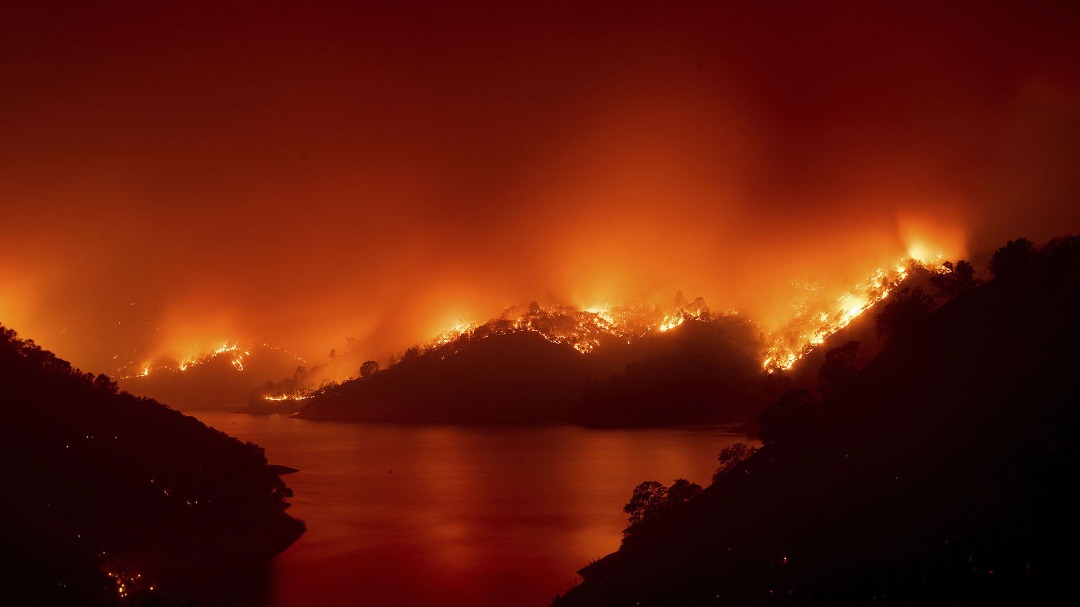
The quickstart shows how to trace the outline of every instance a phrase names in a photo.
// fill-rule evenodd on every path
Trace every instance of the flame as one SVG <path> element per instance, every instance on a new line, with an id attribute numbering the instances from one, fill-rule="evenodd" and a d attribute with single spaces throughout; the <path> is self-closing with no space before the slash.
<path id="1" fill-rule="evenodd" d="M 264 400 L 277 402 L 286 401 L 293 401 L 306 400 L 312 396 L 309 394 L 291 394 L 287 395 L 280 395 L 274 396 L 268 395 L 263 397 Z"/>
<path id="2" fill-rule="evenodd" d="M 702 298 L 690 303 L 676 301 L 676 305 L 665 309 L 655 304 L 612 305 L 603 304 L 581 309 L 558 305 L 543 307 L 533 303 L 528 306 L 516 306 L 507 310 L 498 318 L 482 325 L 461 322 L 441 333 L 421 348 L 421 352 L 452 351 L 468 340 L 498 334 L 525 331 L 535 332 L 551 342 L 569 345 L 584 354 L 591 353 L 606 338 L 619 338 L 630 342 L 653 331 L 664 333 L 679 327 L 688 320 L 709 321 L 712 317 Z M 940 272 L 943 257 L 938 255 L 930 263 L 914 257 L 902 260 L 891 268 L 882 267 L 873 271 L 869 277 L 829 303 L 812 311 L 800 303 L 788 328 L 768 335 L 761 364 L 764 371 L 769 374 L 789 369 L 812 350 L 890 295 L 898 284 L 907 278 L 911 267 L 915 265 Z"/>
<path id="3" fill-rule="evenodd" d="M 921 242 L 914 242 L 909 245 L 908 250 L 909 258 L 920 262 L 924 264 L 929 264 L 940 265 L 945 259 L 945 255 L 943 251 L 934 249 L 930 246 Z"/>
<path id="4" fill-rule="evenodd" d="M 145 377 L 156 371 L 166 371 L 183 372 L 193 367 L 204 364 L 221 355 L 231 354 L 230 363 L 237 371 L 244 371 L 244 358 L 251 355 L 249 350 L 241 350 L 236 341 L 225 342 L 218 348 L 193 355 L 189 355 L 179 358 L 174 362 L 162 362 L 158 358 L 158 362 L 146 361 L 137 367 L 137 371 L 133 374 L 125 373 L 125 369 L 120 369 L 117 374 L 122 379 L 129 379 L 133 377 Z"/>
<path id="5" fill-rule="evenodd" d="M 685 317 L 681 316 L 678 316 L 673 318 L 667 317 L 656 327 L 659 332 L 666 332 L 681 325 L 685 321 Z"/>
<path id="6" fill-rule="evenodd" d="M 459 321 L 455 326 L 439 334 L 433 341 L 434 346 L 448 344 L 464 336 L 467 336 L 475 326 L 471 323 L 463 321 Z"/>
<path id="7" fill-rule="evenodd" d="M 569 345 L 582 354 L 590 354 L 606 339 L 620 339 L 628 343 L 653 331 L 667 332 L 690 320 L 708 321 L 711 313 L 701 297 L 689 303 L 677 300 L 675 306 L 664 308 L 656 304 L 641 303 L 629 305 L 602 304 L 583 309 L 562 305 L 539 306 L 536 302 L 512 307 L 504 311 L 499 317 L 481 325 L 461 321 L 419 348 L 421 352 L 452 351 L 468 340 L 485 338 L 494 335 L 528 331 L 536 333 L 552 343 Z"/>
<path id="8" fill-rule="evenodd" d="M 599 303 L 582 309 L 560 304 L 542 306 L 534 302 L 509 308 L 497 317 L 481 324 L 462 319 L 406 354 L 440 352 L 445 355 L 456 351 L 469 341 L 495 335 L 529 331 L 553 343 L 568 345 L 583 354 L 590 354 L 607 340 L 619 340 L 630 343 L 651 333 L 666 333 L 676 329 L 690 320 L 709 322 L 713 317 L 702 297 L 688 303 L 679 292 L 673 305 L 662 306 L 655 301 L 630 304 Z M 796 302 L 794 317 L 784 329 L 765 335 L 761 367 L 767 374 L 787 370 L 814 349 L 890 295 L 898 284 L 907 278 L 911 268 L 916 266 L 939 272 L 949 271 L 941 265 L 944 258 L 941 253 L 930 253 L 931 247 L 914 243 L 908 248 L 911 256 L 890 267 L 882 267 L 838 297 L 812 307 L 803 302 Z M 181 372 L 227 354 L 236 371 L 244 371 L 244 360 L 251 352 L 240 349 L 236 341 L 227 341 L 215 349 L 179 359 L 175 364 L 144 363 L 137 367 L 136 376 L 146 376 L 158 370 Z M 310 399 L 310 391 L 263 395 L 268 402 Z M 800 285 L 809 292 L 818 293 L 822 289 L 817 285 Z M 738 316 L 740 312 L 730 309 L 724 316 Z"/>
<path id="9" fill-rule="evenodd" d="M 914 256 L 901 261 L 891 269 L 877 268 L 870 277 L 839 297 L 831 307 L 809 315 L 801 308 L 789 325 L 789 330 L 775 333 L 770 337 L 771 344 L 767 350 L 762 365 L 767 374 L 790 369 L 794 364 L 835 333 L 846 327 L 865 312 L 885 299 L 893 292 L 898 284 L 907 278 L 911 267 L 920 266 L 934 272 L 948 271 L 941 265 L 945 258 L 938 253 L 930 262 Z"/>

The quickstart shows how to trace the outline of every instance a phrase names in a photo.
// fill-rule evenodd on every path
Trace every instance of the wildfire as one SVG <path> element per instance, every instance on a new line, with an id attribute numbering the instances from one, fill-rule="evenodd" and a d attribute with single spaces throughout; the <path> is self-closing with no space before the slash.
<path id="1" fill-rule="evenodd" d="M 910 266 L 923 264 L 919 260 L 913 258 L 899 262 L 893 269 L 879 268 L 866 280 L 858 284 L 835 300 L 834 304 L 810 311 L 804 306 L 800 306 L 788 329 L 777 333 L 772 336 L 762 364 L 765 371 L 771 373 L 788 369 L 830 336 L 844 328 L 869 309 L 888 297 L 898 284 L 907 278 Z M 935 266 L 925 266 L 934 271 L 942 271 L 940 255 Z"/>
<path id="2" fill-rule="evenodd" d="M 462 321 L 457 323 L 455 326 L 441 333 L 433 340 L 432 345 L 437 346 L 448 344 L 464 336 L 466 336 L 476 327 L 471 323 Z"/>
<path id="3" fill-rule="evenodd" d="M 244 356 L 251 355 L 247 350 L 241 351 L 235 342 L 231 343 L 227 342 L 208 355 L 203 355 L 191 364 L 196 364 L 205 362 L 219 355 L 230 353 L 232 354 L 230 362 L 235 369 L 239 371 L 244 371 L 243 362 Z"/>
<path id="4" fill-rule="evenodd" d="M 137 372 L 132 375 L 123 374 L 123 369 L 120 374 L 122 379 L 128 379 L 132 377 L 145 377 L 156 371 L 166 371 L 181 372 L 206 363 L 221 355 L 230 355 L 229 363 L 238 371 L 244 371 L 244 358 L 250 355 L 250 351 L 241 349 L 236 342 L 226 342 L 219 347 L 213 350 L 179 359 L 175 362 L 160 362 L 156 363 L 150 362 L 143 363 Z"/>
<path id="5" fill-rule="evenodd" d="M 541 306 L 534 302 L 509 308 L 497 318 L 481 325 L 462 322 L 440 334 L 430 342 L 419 349 L 423 352 L 452 350 L 465 341 L 484 338 L 493 335 L 527 331 L 536 333 L 550 342 L 569 345 L 582 354 L 592 353 L 604 340 L 615 339 L 630 342 L 653 331 L 666 332 L 691 319 L 705 321 L 710 320 L 710 312 L 702 297 L 687 303 L 679 293 L 674 306 L 664 308 L 657 304 L 603 305 L 580 310 L 570 306 L 561 305 Z"/>
<path id="6" fill-rule="evenodd" d="M 289 395 L 268 395 L 263 397 L 264 400 L 277 402 L 286 401 L 294 401 L 305 400 L 311 397 L 309 394 L 293 394 Z"/>
<path id="7" fill-rule="evenodd" d="M 620 339 L 629 343 L 652 332 L 666 333 L 691 320 L 709 322 L 712 316 L 702 297 L 687 303 L 680 292 L 673 305 L 665 308 L 657 304 L 603 305 L 580 310 L 569 306 L 541 306 L 536 303 L 510 308 L 497 318 L 481 325 L 460 322 L 417 350 L 422 353 L 437 351 L 452 351 L 467 341 L 495 335 L 524 331 L 536 332 L 550 342 L 569 345 L 584 354 L 590 353 L 608 339 Z M 788 369 L 815 348 L 890 295 L 899 283 L 905 280 L 913 267 L 924 268 L 933 272 L 947 272 L 940 255 L 932 263 L 913 258 L 901 261 L 892 268 L 878 268 L 866 279 L 838 297 L 812 306 L 804 302 L 796 306 L 795 316 L 785 329 L 767 336 L 761 368 L 769 374 Z"/>
<path id="8" fill-rule="evenodd" d="M 665 332 L 681 325 L 685 321 L 685 317 L 681 316 L 673 318 L 666 318 L 657 326 L 657 330 L 661 332 Z"/>
<path id="9" fill-rule="evenodd" d="M 539 335 L 550 342 L 570 346 L 582 354 L 589 354 L 607 342 L 621 341 L 628 344 L 651 333 L 668 333 L 689 321 L 710 322 L 714 316 L 702 297 L 687 301 L 679 291 L 673 303 L 665 306 L 655 301 L 635 304 L 604 304 L 582 309 L 560 304 L 542 306 L 535 302 L 510 307 L 496 318 L 481 324 L 459 321 L 424 345 L 409 349 L 404 357 L 432 353 L 445 355 L 455 352 L 467 342 L 497 335 L 529 331 Z M 929 262 L 930 253 L 919 251 L 919 258 L 912 257 L 889 268 L 878 268 L 867 278 L 838 297 L 821 301 L 820 288 L 810 284 L 802 287 L 818 300 L 812 305 L 800 300 L 794 307 L 794 316 L 784 329 L 765 336 L 760 367 L 768 373 L 787 370 L 814 349 L 890 295 L 899 283 L 906 279 L 912 268 L 921 268 L 935 272 L 948 272 L 940 253 Z M 225 355 L 236 371 L 244 371 L 244 360 L 251 352 L 240 348 L 236 342 L 225 342 L 220 347 L 199 355 L 186 357 L 173 364 L 145 363 L 136 368 L 134 376 L 144 377 L 159 370 L 182 372 Z M 290 386 L 275 393 L 261 395 L 262 400 L 277 402 L 306 400 L 315 390 L 310 386 L 302 390 Z M 724 315 L 739 315 L 734 310 Z"/>

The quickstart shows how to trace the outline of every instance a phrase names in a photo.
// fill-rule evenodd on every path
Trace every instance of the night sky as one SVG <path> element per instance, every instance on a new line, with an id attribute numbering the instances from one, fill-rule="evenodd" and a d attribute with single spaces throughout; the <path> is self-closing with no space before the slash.
<path id="1" fill-rule="evenodd" d="M 269 343 L 317 358 L 351 337 L 373 357 L 384 357 L 464 319 L 481 321 L 516 303 L 544 298 L 586 307 L 607 302 L 703 295 L 715 309 L 742 309 L 768 328 L 784 321 L 792 281 L 816 275 L 841 287 L 919 247 L 954 258 L 978 254 L 1022 234 L 1037 241 L 1080 229 L 1080 14 L 1066 3 L 837 2 L 833 3 L 586 2 L 271 2 L 153 3 L 148 2 L 5 2 L 0 27 L 0 321 L 86 369 L 108 371 L 113 359 L 211 349 L 226 341 Z"/>

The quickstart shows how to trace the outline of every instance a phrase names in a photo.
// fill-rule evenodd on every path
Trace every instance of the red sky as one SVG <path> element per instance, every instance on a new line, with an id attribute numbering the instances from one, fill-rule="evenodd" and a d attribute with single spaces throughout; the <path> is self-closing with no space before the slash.
<path id="1" fill-rule="evenodd" d="M 879 264 L 894 262 L 916 239 L 953 257 L 991 248 L 1023 234 L 1037 240 L 1080 229 L 1080 15 L 1064 3 L 1013 2 L 761 3 L 672 2 L 564 3 L 281 2 L 131 3 L 15 2 L 0 20 L 0 321 L 90 370 L 108 370 L 112 358 L 212 348 L 227 340 L 271 343 L 317 358 L 351 337 L 374 357 L 383 357 L 464 318 L 483 320 L 513 303 L 549 297 L 584 306 L 683 291 L 775 324 L 784 318 L 791 282 L 811 274 L 843 286 Z"/>

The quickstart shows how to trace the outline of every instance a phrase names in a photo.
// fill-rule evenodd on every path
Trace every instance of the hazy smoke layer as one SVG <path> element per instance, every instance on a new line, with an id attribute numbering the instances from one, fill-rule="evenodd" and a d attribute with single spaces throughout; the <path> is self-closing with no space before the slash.
<path id="1" fill-rule="evenodd" d="M 538 298 L 585 306 L 614 301 L 702 294 L 715 310 L 741 309 L 771 328 L 786 319 L 794 283 L 818 280 L 838 290 L 913 250 L 965 256 L 1023 234 L 1035 239 L 1080 229 L 1076 160 L 1080 153 L 1080 23 L 1074 9 L 1025 1 L 967 8 L 935 2 L 872 3 L 619 3 L 608 10 L 572 2 L 513 9 L 496 2 L 447 7 L 353 2 L 215 3 L 211 8 L 119 2 L 11 9 L 0 24 L 0 239 L 0 320 L 84 367 L 109 371 L 114 357 L 189 356 L 230 342 L 269 343 L 315 359 L 355 338 L 352 347 L 381 359 L 463 320 L 485 320 L 511 304 Z"/>

